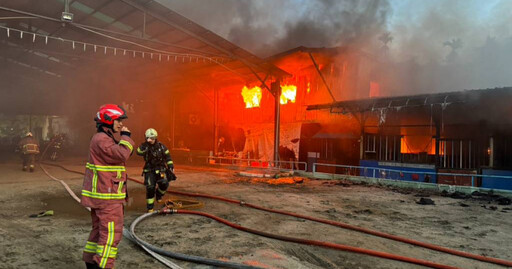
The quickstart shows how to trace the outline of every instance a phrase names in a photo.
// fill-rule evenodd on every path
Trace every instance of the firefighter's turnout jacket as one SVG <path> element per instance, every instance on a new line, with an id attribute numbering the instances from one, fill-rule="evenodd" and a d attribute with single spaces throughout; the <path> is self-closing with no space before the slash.
<path id="1" fill-rule="evenodd" d="M 126 184 L 127 178 L 126 169 L 124 165 L 133 151 L 134 142 L 128 135 L 122 135 L 120 141 L 116 142 L 112 135 L 105 132 L 98 132 L 93 137 L 90 144 L 90 149 L 83 186 L 81 204 L 87 207 L 98 208 L 106 204 L 117 203 L 123 203 L 126 198 Z"/>
<path id="2" fill-rule="evenodd" d="M 19 141 L 18 147 L 22 154 L 26 155 L 29 154 L 38 154 L 39 152 L 39 144 L 37 140 L 34 137 L 30 136 L 26 136 Z"/>
<path id="3" fill-rule="evenodd" d="M 140 145 L 137 149 L 137 154 L 144 157 L 145 163 L 143 170 L 144 173 L 153 172 L 157 174 L 161 172 L 163 173 L 167 170 L 167 166 L 171 171 L 171 173 L 174 169 L 174 165 L 169 151 L 166 146 L 158 141 L 154 141 L 156 142 L 152 145 L 150 143 L 146 142 Z"/>

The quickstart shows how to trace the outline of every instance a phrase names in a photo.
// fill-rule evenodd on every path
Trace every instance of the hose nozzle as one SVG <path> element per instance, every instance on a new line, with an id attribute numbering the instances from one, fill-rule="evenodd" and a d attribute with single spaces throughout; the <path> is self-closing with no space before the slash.
<path id="1" fill-rule="evenodd" d="M 160 210 L 159 209 L 159 214 L 170 214 L 177 213 L 177 209 L 164 208 Z"/>

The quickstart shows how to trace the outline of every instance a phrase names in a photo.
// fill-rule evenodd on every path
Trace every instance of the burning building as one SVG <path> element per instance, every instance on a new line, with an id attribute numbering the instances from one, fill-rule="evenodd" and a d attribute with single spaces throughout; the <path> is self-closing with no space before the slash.
<path id="1" fill-rule="evenodd" d="M 259 83 L 221 88 L 217 113 L 219 136 L 227 137 L 230 151 L 239 157 L 267 161 L 273 160 L 274 151 L 272 138 L 275 132 L 273 122 L 276 122 L 276 101 L 273 93 L 279 91 L 279 102 L 278 121 L 280 125 L 279 132 L 279 146 L 292 151 L 299 160 L 306 162 L 308 152 L 319 151 L 319 159 L 328 162 L 336 161 L 357 163 L 359 157 L 350 155 L 345 146 L 351 146 L 357 138 L 358 127 L 348 121 L 344 125 L 337 124 L 344 115 L 334 115 L 321 111 L 314 113 L 307 113 L 306 106 L 314 104 L 367 97 L 378 92 L 378 84 L 372 77 L 373 61 L 370 56 L 359 51 L 352 51 L 346 48 L 313 48 L 299 47 L 270 57 L 267 61 L 287 72 L 289 76 L 284 77 L 276 84 L 274 79 L 270 84 L 279 85 L 276 91 L 271 87 L 266 88 Z M 318 150 L 322 148 L 332 148 L 332 153 Z M 246 143 L 238 142 L 240 138 Z M 243 133 L 245 137 L 237 135 Z M 342 141 L 335 139 L 341 137 Z"/>
<path id="2" fill-rule="evenodd" d="M 309 110 L 328 109 L 332 113 L 349 114 L 358 119 L 361 137 L 358 148 L 361 166 L 409 171 L 408 175 L 400 172 L 398 179 L 425 182 L 430 182 L 454 185 L 481 186 L 487 188 L 512 189 L 509 180 L 496 178 L 492 175 L 510 175 L 512 163 L 509 157 L 510 147 L 509 140 L 512 129 L 510 120 L 506 117 L 510 112 L 509 100 L 512 96 L 512 88 L 491 89 L 408 96 L 386 97 L 338 102 L 322 105 L 308 106 Z M 450 176 L 443 173 L 470 174 L 467 176 Z M 371 169 L 363 173 L 373 173 Z M 475 178 L 469 175 L 480 175 Z"/>

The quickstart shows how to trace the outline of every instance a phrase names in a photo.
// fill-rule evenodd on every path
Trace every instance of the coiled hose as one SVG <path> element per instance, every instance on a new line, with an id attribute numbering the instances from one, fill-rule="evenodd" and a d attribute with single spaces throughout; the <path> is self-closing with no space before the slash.
<path id="1" fill-rule="evenodd" d="M 182 260 L 204 264 L 206 264 L 220 267 L 242 269 L 261 269 L 263 268 L 246 265 L 228 262 L 191 255 L 190 255 L 168 251 L 154 246 L 139 238 L 135 233 L 135 229 L 139 222 L 151 216 L 155 215 L 159 213 L 159 211 L 144 214 L 135 219 L 130 226 L 130 232 L 133 237 L 137 243 L 147 248 L 156 253 L 169 257 Z"/>

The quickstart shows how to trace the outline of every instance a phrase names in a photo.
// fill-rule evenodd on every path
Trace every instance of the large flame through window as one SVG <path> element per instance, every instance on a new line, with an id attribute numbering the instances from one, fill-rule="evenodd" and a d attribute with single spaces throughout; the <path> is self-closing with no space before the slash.
<path id="1" fill-rule="evenodd" d="M 246 105 L 246 108 L 249 108 L 260 107 L 260 104 L 262 96 L 262 92 L 261 88 L 256 86 L 250 89 L 246 86 L 244 86 L 244 87 L 241 94 L 243 98 Z"/>
<path id="2" fill-rule="evenodd" d="M 281 88 L 280 104 L 287 104 L 289 100 L 291 103 L 295 103 L 296 95 L 297 91 L 297 87 L 294 85 L 282 85 Z"/>

